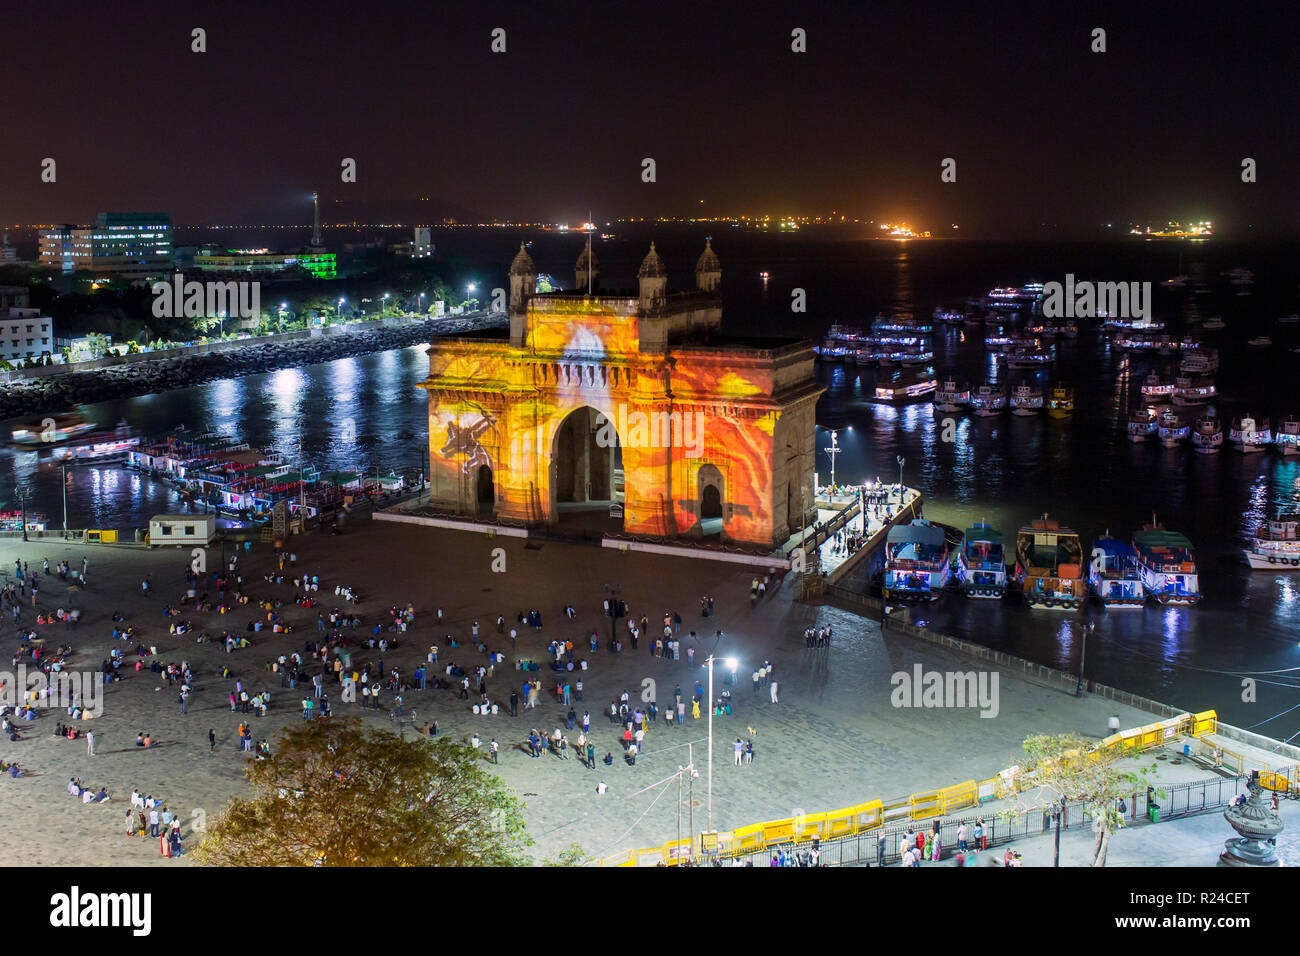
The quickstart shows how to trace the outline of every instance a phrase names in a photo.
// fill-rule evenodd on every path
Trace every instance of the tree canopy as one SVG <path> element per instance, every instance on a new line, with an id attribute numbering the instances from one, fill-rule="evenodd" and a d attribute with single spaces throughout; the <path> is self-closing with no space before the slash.
<path id="1" fill-rule="evenodd" d="M 390 730 L 366 728 L 357 717 L 342 721 L 308 721 L 282 731 L 270 757 L 248 762 L 246 773 L 254 792 L 251 798 L 234 797 L 210 829 L 196 855 L 202 863 L 224 866 L 504 866 L 528 864 L 522 850 L 532 842 L 525 833 L 521 804 L 497 777 L 487 772 L 473 747 L 444 738 L 404 740 Z"/>

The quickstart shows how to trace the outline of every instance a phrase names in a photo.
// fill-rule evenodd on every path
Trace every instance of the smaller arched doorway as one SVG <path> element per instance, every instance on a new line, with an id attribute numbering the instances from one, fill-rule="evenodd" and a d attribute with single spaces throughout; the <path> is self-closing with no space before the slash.
<path id="1" fill-rule="evenodd" d="M 479 515 L 489 515 L 494 511 L 495 499 L 494 477 L 491 467 L 487 465 L 481 465 L 477 471 L 476 490 L 477 511 Z"/>
<path id="2" fill-rule="evenodd" d="M 725 488 L 722 474 L 716 466 L 708 464 L 701 467 L 697 475 L 697 513 L 699 520 L 699 533 L 706 537 L 720 534 L 723 529 L 723 520 L 724 512 L 723 505 Z"/>

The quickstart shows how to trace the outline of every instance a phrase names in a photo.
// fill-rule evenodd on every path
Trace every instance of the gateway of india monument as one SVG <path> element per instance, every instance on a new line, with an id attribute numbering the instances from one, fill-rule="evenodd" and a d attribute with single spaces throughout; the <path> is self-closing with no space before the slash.
<path id="1" fill-rule="evenodd" d="M 588 245 L 577 260 L 575 290 L 536 293 L 537 270 L 523 243 L 509 270 L 508 326 L 436 339 L 429 347 L 430 372 L 427 382 L 430 446 L 430 509 L 447 513 L 529 523 L 587 525 L 647 537 L 708 539 L 771 550 L 816 520 L 814 406 L 823 389 L 813 378 L 814 350 L 807 340 L 734 337 L 721 333 L 720 262 L 709 244 L 698 259 L 692 291 L 668 291 L 666 267 L 652 244 L 639 270 L 637 290 L 605 290 L 597 285 L 598 264 Z"/>

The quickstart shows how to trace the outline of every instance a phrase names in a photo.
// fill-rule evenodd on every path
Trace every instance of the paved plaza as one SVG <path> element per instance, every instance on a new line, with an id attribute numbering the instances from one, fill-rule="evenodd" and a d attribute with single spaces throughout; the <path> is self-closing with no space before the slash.
<path id="1" fill-rule="evenodd" d="M 1097 699 L 1081 699 L 1001 673 L 995 717 L 981 717 L 977 707 L 893 707 L 891 677 L 895 672 L 977 670 L 983 667 L 839 609 L 792 603 L 792 578 L 751 608 L 751 570 L 736 565 L 359 520 L 342 536 L 314 533 L 291 542 L 299 571 L 320 576 L 323 611 L 342 604 L 332 592 L 340 584 L 360 592 L 363 627 L 347 633 L 356 666 L 381 654 L 354 648 L 391 605 L 416 607 L 415 627 L 382 659 L 406 678 L 434 642 L 441 657 L 471 668 L 483 659 L 468 641 L 471 623 L 478 620 L 489 651 L 508 655 L 487 685 L 502 714 L 477 718 L 454 691 L 411 691 L 405 698 L 422 723 L 435 718 L 443 734 L 500 742 L 500 776 L 527 804 L 525 815 L 538 859 L 577 843 L 592 857 L 661 844 L 677 835 L 679 805 L 674 774 L 694 747 L 694 828 L 705 829 L 707 812 L 707 721 L 689 719 L 682 728 L 652 727 L 634 767 L 624 762 L 619 731 L 607 718 L 609 702 L 626 689 L 635 703 L 644 690 L 665 707 L 678 684 L 688 701 L 710 652 L 739 659 L 732 716 L 714 720 L 713 827 L 720 830 L 983 778 L 1021 761 L 1021 740 L 1033 733 L 1072 731 L 1100 739 L 1113 712 L 1126 728 L 1150 723 L 1153 715 Z M 266 663 L 317 639 L 316 610 L 293 607 L 294 586 L 263 581 L 275 562 L 270 545 L 256 545 L 238 559 L 246 595 L 289 601 L 282 614 L 299 627 L 292 635 L 252 634 L 252 646 L 227 655 L 218 644 L 197 645 L 192 636 L 169 637 L 161 608 L 181 598 L 190 551 L 5 540 L 0 546 L 0 566 L 12 570 L 16 556 L 37 570 L 43 559 L 89 560 L 89 588 L 71 595 L 55 576 L 42 583 L 40 607 L 76 606 L 84 612 L 78 628 L 39 627 L 49 643 L 71 642 L 73 669 L 97 670 L 112 646 L 110 614 L 119 610 L 137 629 L 137 642 L 158 647 L 160 661 L 191 662 L 197 690 L 184 716 L 162 676 L 123 668 L 124 680 L 107 688 L 104 715 L 94 722 L 99 755 L 88 757 L 85 744 L 51 736 L 61 712 L 49 711 L 28 726 L 24 740 L 2 743 L 0 753 L 34 772 L 0 786 L 0 840 L 11 862 L 77 864 L 161 862 L 156 842 L 127 839 L 121 822 L 132 787 L 160 796 L 184 819 L 187 849 L 196 844 L 189 822 L 197 809 L 215 815 L 230 795 L 246 791 L 235 725 L 247 718 L 258 741 L 300 717 L 299 691 L 283 690 Z M 574 658 L 588 658 L 583 701 L 573 703 L 579 717 L 589 709 L 598 758 L 612 752 L 614 764 L 588 770 L 576 759 L 530 758 L 523 744 L 531 727 L 548 733 L 563 725 L 567 708 L 557 703 L 545 645 L 556 638 L 574 641 Z M 661 631 L 664 612 L 681 613 L 682 660 L 671 661 L 631 648 L 625 621 L 618 621 L 624 652 L 606 650 L 610 622 L 600 612 L 609 588 L 616 588 L 634 617 L 648 616 L 651 634 Z M 508 694 L 524 677 L 514 669 L 510 639 L 496 634 L 496 616 L 519 628 L 518 656 L 543 662 L 541 706 L 509 717 Z M 252 690 L 270 689 L 273 705 L 265 719 L 231 713 L 227 698 L 234 682 L 216 676 L 224 664 Z M 243 633 L 252 606 L 224 616 L 187 610 L 198 631 Z M 109 804 L 82 806 L 64 792 L 70 775 L 114 795 Z M 773 664 L 779 703 L 752 689 L 750 674 L 766 660 Z M 808 626 L 833 626 L 832 646 L 808 650 L 802 635 Z M 734 766 L 732 741 L 753 741 L 753 764 Z M 543 613 L 541 630 L 515 625 L 516 614 L 535 607 Z M 148 752 L 133 746 L 137 732 L 155 733 L 162 745 Z M 336 714 L 362 712 L 327 685 Z M 698 602 L 713 596 L 716 615 L 702 619 Z M 390 727 L 386 709 L 364 712 L 368 720 Z M 142 597 L 140 581 L 151 573 L 155 595 Z M 602 633 L 599 653 L 588 650 L 593 627 Z M 1176 702 L 1194 710 L 1213 708 L 1215 701 Z M 14 627 L 6 620 L 7 656 L 15 648 Z M 208 728 L 217 730 L 217 750 L 209 753 Z M 570 602 L 578 611 L 572 623 L 561 612 Z M 441 630 L 433 622 L 439 606 L 447 619 Z M 212 548 L 207 566 L 217 567 L 220 553 Z M 727 689 L 720 666 L 715 691 Z M 463 643 L 450 649 L 447 631 Z M 696 667 L 685 659 L 694 645 Z"/>

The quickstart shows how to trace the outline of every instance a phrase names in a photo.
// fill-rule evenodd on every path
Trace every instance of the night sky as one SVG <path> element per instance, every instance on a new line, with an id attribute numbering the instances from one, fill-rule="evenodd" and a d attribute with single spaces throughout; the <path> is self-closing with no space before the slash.
<path id="1" fill-rule="evenodd" d="M 327 222 L 333 200 L 348 200 L 350 213 L 429 196 L 430 215 L 580 222 L 591 207 L 597 218 L 758 214 L 904 219 L 944 236 L 955 221 L 968 236 L 1097 236 L 1101 224 L 1212 218 L 1220 236 L 1295 236 L 1300 218 L 1300 136 L 1295 5 L 1155 6 L 1040 3 L 1033 6 L 864 2 L 821 4 L 614 2 L 585 3 L 311 2 L 160 4 L 122 1 L 31 5 L 5 13 L 6 145 L 0 152 L 0 223 L 87 222 L 100 210 L 162 210 L 178 224 L 308 222 L 307 194 L 319 189 Z M 357 184 L 340 183 L 341 158 L 358 160 Z M 1258 161 L 1258 183 L 1241 183 L 1241 158 Z M 58 183 L 40 183 L 40 162 L 57 159 Z M 957 159 L 957 183 L 940 183 L 942 158 Z M 208 52 L 192 54 L 190 30 L 206 28 Z M 1108 53 L 1090 52 L 1093 27 L 1106 28 Z M 791 30 L 806 29 L 808 53 L 791 53 Z M 494 27 L 506 29 L 507 53 L 489 51 Z M 656 159 L 658 182 L 641 182 L 642 158 Z"/>

